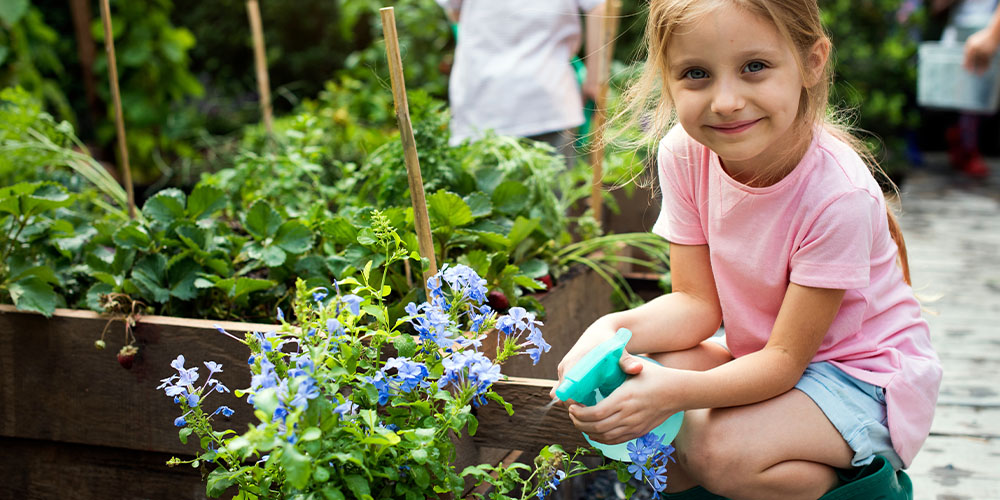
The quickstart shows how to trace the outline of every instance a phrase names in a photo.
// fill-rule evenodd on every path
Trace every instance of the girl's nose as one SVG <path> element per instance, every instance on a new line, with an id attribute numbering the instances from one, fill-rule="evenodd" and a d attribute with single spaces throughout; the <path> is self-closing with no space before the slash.
<path id="1" fill-rule="evenodd" d="M 745 101 L 740 87 L 737 82 L 727 81 L 719 81 L 716 86 L 716 90 L 713 96 L 711 104 L 711 111 L 716 114 L 727 115 L 734 113 L 742 109 L 745 105 Z"/>

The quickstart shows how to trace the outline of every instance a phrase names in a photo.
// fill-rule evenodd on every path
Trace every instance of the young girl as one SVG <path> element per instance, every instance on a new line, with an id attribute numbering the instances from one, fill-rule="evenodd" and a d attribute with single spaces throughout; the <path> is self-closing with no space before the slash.
<path id="1" fill-rule="evenodd" d="M 632 310 L 606 315 L 589 327 L 559 365 L 559 378 L 587 352 L 623 326 L 634 333 L 627 352 L 644 353 L 664 366 L 624 354 L 620 366 L 633 376 L 608 398 L 591 407 L 572 404 L 568 410 L 575 425 L 597 441 L 614 444 L 642 436 L 675 412 L 686 410 L 684 424 L 675 441 L 678 462 L 668 469 L 668 492 L 697 487 L 734 499 L 815 499 L 838 486 L 837 470 L 862 466 L 882 455 L 896 470 L 908 466 L 929 432 L 941 376 L 940 363 L 930 344 L 928 328 L 908 282 L 903 241 L 856 140 L 826 119 L 831 45 L 822 28 L 816 0 L 651 0 L 647 31 L 648 57 L 646 73 L 633 89 L 632 103 L 639 108 L 661 93 L 656 112 L 664 131 L 674 117 L 676 122 L 659 144 L 658 172 L 664 203 L 654 231 L 670 241 L 673 291 Z M 708 340 L 724 321 L 727 346 Z"/>

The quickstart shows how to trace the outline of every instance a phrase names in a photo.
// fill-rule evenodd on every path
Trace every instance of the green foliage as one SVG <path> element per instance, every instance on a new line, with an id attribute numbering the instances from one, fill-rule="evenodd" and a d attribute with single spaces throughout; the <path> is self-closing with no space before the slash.
<path id="1" fill-rule="evenodd" d="M 190 62 L 188 53 L 195 44 L 195 38 L 189 30 L 173 26 L 169 17 L 174 4 L 169 0 L 153 0 L 145 2 L 132 2 L 112 0 L 110 5 L 123 112 L 134 181 L 139 184 L 148 184 L 156 180 L 168 161 L 178 157 L 191 157 L 196 153 L 188 142 L 200 127 L 201 118 L 195 109 L 184 104 L 189 98 L 202 96 L 204 89 L 189 69 Z M 115 139 L 114 113 L 109 85 L 97 85 L 97 91 L 107 106 L 107 118 L 97 126 L 97 137 L 100 143 L 111 145 Z M 98 45 L 104 45 L 104 30 L 100 17 L 92 20 L 91 32 Z M 94 69 L 96 75 L 107 75 L 108 62 L 106 52 L 100 51 Z"/>
<path id="2" fill-rule="evenodd" d="M 61 296 L 55 291 L 54 286 L 61 285 L 60 278 L 53 269 L 52 262 L 59 257 L 53 250 L 59 247 L 55 241 L 72 235 L 72 224 L 53 216 L 56 211 L 73 203 L 72 196 L 63 187 L 51 182 L 18 183 L 0 190 L 0 293 L 5 292 L 19 309 L 51 315 L 56 307 L 63 304 Z"/>
<path id="3" fill-rule="evenodd" d="M 854 111 L 857 127 L 872 134 L 868 141 L 874 152 L 884 159 L 883 166 L 889 173 L 906 170 L 903 135 L 919 126 L 919 112 L 915 105 L 917 41 L 913 33 L 924 23 L 926 12 L 922 7 L 902 25 L 895 18 L 895 14 L 902 4 L 902 0 L 869 0 L 861 2 L 846 0 L 821 0 L 822 18 L 833 42 L 835 61 L 834 85 L 831 100 L 836 106 Z"/>
<path id="4" fill-rule="evenodd" d="M 60 59 L 56 47 L 60 40 L 58 32 L 45 22 L 42 11 L 27 0 L 7 0 L 0 3 L 0 87 L 21 86 L 61 118 L 73 122 L 74 115 L 68 99 L 60 86 L 60 80 L 65 74 L 65 65 Z"/>

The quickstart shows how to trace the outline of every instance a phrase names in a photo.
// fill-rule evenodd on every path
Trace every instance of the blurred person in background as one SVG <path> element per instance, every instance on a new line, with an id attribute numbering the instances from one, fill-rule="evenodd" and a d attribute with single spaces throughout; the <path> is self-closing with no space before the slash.
<path id="1" fill-rule="evenodd" d="M 586 53 L 593 53 L 600 42 L 601 18 L 604 12 L 604 0 L 437 0 L 453 23 L 458 24 L 454 62 L 449 79 L 449 97 L 451 113 L 451 144 L 481 137 L 488 129 L 502 135 L 525 137 L 550 144 L 566 159 L 567 167 L 572 167 L 577 160 L 574 145 L 576 128 L 584 123 L 583 103 L 598 93 L 596 57 L 584 57 L 587 77 L 580 88 L 571 60 L 580 49 L 582 38 L 586 35 Z M 585 18 L 585 28 L 581 28 L 581 18 Z"/>
<path id="2" fill-rule="evenodd" d="M 939 15 L 948 14 L 948 23 L 942 36 L 943 41 L 964 41 L 963 67 L 970 72 L 981 75 L 989 69 L 990 63 L 1000 44 L 1000 15 L 997 10 L 997 0 L 937 0 L 931 4 L 932 14 Z M 979 132 L 982 115 L 963 111 L 959 116 L 957 123 L 946 130 L 950 165 L 954 168 L 974 178 L 981 179 L 988 176 L 989 169 L 979 149 Z"/>

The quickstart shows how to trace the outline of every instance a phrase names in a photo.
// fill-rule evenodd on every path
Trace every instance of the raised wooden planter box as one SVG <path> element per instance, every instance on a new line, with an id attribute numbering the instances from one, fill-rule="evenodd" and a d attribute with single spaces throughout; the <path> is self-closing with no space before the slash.
<path id="1" fill-rule="evenodd" d="M 156 386 L 175 371 L 168 364 L 179 354 L 185 354 L 187 366 L 199 366 L 208 359 L 221 363 L 225 370 L 216 377 L 231 389 L 249 386 L 246 348 L 215 330 L 216 323 L 237 336 L 249 331 L 267 331 L 275 326 L 155 316 L 142 317 L 134 332 L 141 351 L 130 371 L 120 367 L 114 358 L 124 336 L 121 321 L 114 322 L 105 338 L 108 348 L 100 352 L 93 347 L 109 320 L 91 311 L 59 309 L 52 318 L 16 311 L 12 306 L 0 305 L 0 449 L 0 469 L 6 473 L 0 483 L 0 498 L 33 499 L 64 498 L 167 499 L 206 498 L 199 471 L 186 467 L 169 468 L 164 464 L 171 454 L 188 457 L 200 451 L 196 443 L 182 444 L 172 423 L 179 410 Z M 460 447 L 462 463 L 477 463 L 493 459 L 511 449 L 533 450 L 550 442 L 572 447 L 583 442 L 560 407 L 541 413 L 553 381 L 513 378 L 496 389 L 517 409 L 512 418 L 494 404 L 481 408 L 479 432 L 472 442 Z M 503 372 L 509 376 L 555 378 L 557 364 L 592 320 L 611 311 L 609 287 L 594 272 L 586 272 L 567 278 L 540 299 L 548 312 L 543 332 L 553 348 L 533 367 L 525 355 L 505 365 Z M 227 404 L 238 411 L 229 421 L 234 429 L 245 429 L 252 416 L 246 404 L 231 395 L 212 394 L 206 406 Z M 481 457 L 479 448 L 491 448 Z"/>

